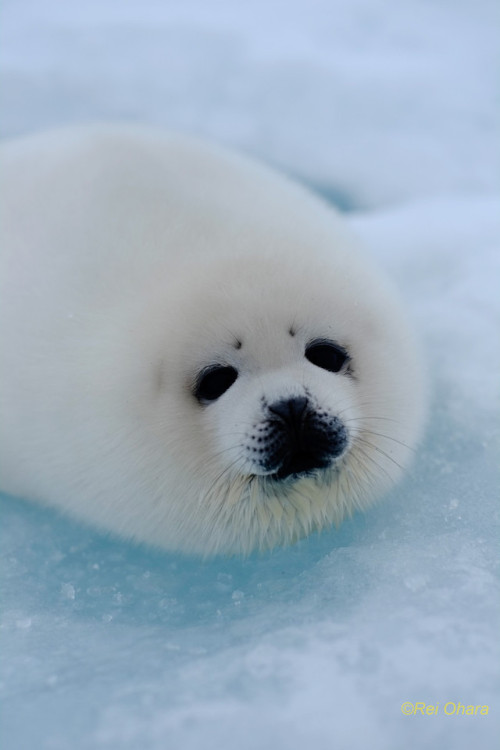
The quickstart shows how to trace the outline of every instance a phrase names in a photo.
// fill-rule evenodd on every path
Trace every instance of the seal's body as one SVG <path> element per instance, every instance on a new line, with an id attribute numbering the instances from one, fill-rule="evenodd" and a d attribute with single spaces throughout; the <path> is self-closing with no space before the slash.
<path id="1" fill-rule="evenodd" d="M 4 492 L 44 501 L 124 536 L 171 549 L 204 554 L 246 552 L 291 541 L 365 506 L 400 475 L 419 433 L 423 408 L 419 361 L 399 306 L 389 286 L 359 253 L 334 210 L 299 186 L 247 159 L 190 139 L 137 128 L 78 128 L 14 141 L 3 147 L 1 172 L 3 209 L 0 283 L 2 370 L 0 413 L 0 477 Z"/>

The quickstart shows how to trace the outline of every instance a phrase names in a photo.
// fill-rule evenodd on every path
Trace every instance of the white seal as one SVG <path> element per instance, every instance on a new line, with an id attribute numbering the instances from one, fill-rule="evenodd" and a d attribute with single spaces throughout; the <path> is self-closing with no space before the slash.
<path id="1" fill-rule="evenodd" d="M 0 472 L 3 491 L 50 504 L 120 535 L 169 549 L 201 554 L 242 553 L 288 543 L 366 506 L 398 478 L 408 463 L 420 431 L 423 409 L 420 361 L 399 304 L 388 283 L 359 252 L 336 211 L 303 188 L 244 157 L 187 138 L 134 127 L 109 127 L 71 129 L 13 141 L 3 146 L 1 171 L 3 211 L 0 242 L 1 254 L 2 383 L 0 409 Z"/>

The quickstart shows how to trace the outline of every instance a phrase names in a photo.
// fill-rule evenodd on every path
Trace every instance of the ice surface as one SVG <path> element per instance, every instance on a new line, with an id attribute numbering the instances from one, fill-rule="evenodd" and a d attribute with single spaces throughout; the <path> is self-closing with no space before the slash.
<path id="1" fill-rule="evenodd" d="M 178 127 L 238 145 L 298 175 L 351 210 L 351 224 L 397 282 L 422 333 L 431 389 L 430 426 L 411 475 L 381 505 L 333 530 L 265 556 L 205 562 L 161 554 L 110 539 L 51 512 L 7 498 L 1 499 L 1 750 L 67 750 L 274 749 L 470 750 L 495 748 L 499 725 L 498 454 L 499 294 L 500 241 L 494 98 L 495 10 L 494 2 L 354 0 L 237 3 L 191 0 L 182 3 L 92 0 L 78 6 L 57 0 L 4 2 L 2 56 L 3 134 L 85 120 L 125 118 Z M 489 716 L 445 716 L 444 703 L 489 704 Z M 403 701 L 439 704 L 437 716 L 403 716 Z"/>

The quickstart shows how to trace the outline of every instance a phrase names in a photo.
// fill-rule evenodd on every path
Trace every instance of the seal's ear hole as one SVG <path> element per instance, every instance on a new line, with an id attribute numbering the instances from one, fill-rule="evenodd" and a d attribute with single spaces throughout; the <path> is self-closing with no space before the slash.
<path id="1" fill-rule="evenodd" d="M 344 348 L 333 342 L 324 340 L 317 340 L 312 342 L 306 347 L 305 356 L 308 361 L 317 366 L 330 372 L 339 372 L 350 359 L 348 353 Z"/>
<path id="2" fill-rule="evenodd" d="M 207 403 L 215 401 L 227 391 L 237 379 L 238 373 L 236 369 L 230 366 L 214 365 L 201 371 L 197 380 L 194 394 L 200 403 Z"/>

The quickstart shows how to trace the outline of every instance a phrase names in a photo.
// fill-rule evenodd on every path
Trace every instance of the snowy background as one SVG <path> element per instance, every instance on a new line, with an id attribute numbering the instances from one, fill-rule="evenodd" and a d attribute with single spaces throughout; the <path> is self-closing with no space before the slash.
<path id="1" fill-rule="evenodd" d="M 494 0 L 295 0 L 291 2 L 208 0 L 88 0 L 80 4 L 51 0 L 3 0 L 1 46 L 2 136 L 75 122 L 118 119 L 149 122 L 200 134 L 240 148 L 294 174 L 344 208 L 369 249 L 403 290 L 423 340 L 431 385 L 431 406 L 427 434 L 410 477 L 376 508 L 293 548 L 258 557 L 203 562 L 154 552 L 111 540 L 51 512 L 7 498 L 1 498 L 1 745 L 3 750 L 184 750 L 217 748 L 221 750 L 365 750 L 490 750 L 500 731 L 498 532 L 498 448 L 500 196 L 495 99 L 498 30 Z M 489 716 L 445 716 L 444 703 L 489 704 Z M 403 716 L 400 705 L 406 701 L 439 704 L 438 716 Z"/>

